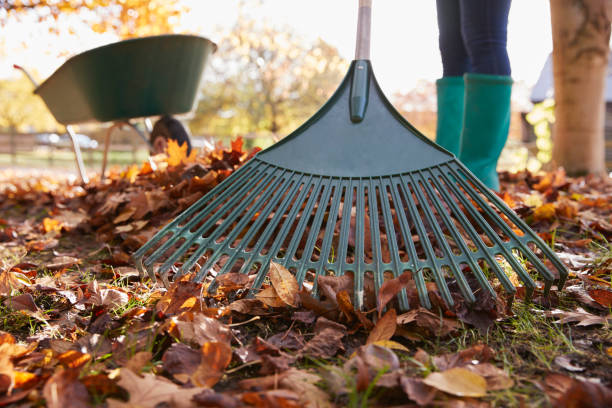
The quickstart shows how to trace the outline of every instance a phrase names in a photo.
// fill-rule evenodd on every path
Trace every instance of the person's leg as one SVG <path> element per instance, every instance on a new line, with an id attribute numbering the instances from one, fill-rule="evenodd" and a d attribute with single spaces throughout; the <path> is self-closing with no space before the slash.
<path id="1" fill-rule="evenodd" d="M 510 76 L 511 70 L 507 50 L 507 34 L 508 16 L 512 0 L 459 0 L 461 11 L 461 32 L 466 51 L 472 64 L 469 72 L 483 74 Z"/>
<path id="2" fill-rule="evenodd" d="M 438 111 L 437 115 L 436 143 L 458 156 L 459 150 L 463 116 L 464 96 L 464 89 L 463 74 L 469 71 L 470 63 L 461 35 L 459 0 L 437 0 L 437 15 L 439 31 L 439 44 L 443 68 L 443 77 L 436 81 Z"/>
<path id="3" fill-rule="evenodd" d="M 510 66 L 506 46 L 508 14 L 511 0 L 461 0 L 462 33 L 467 51 L 472 65 L 472 71 L 464 75 L 465 83 L 465 106 L 459 158 L 473 173 L 491 189 L 499 190 L 499 182 L 496 170 L 497 162 L 507 139 L 510 120 L 510 100 L 512 84 Z"/>

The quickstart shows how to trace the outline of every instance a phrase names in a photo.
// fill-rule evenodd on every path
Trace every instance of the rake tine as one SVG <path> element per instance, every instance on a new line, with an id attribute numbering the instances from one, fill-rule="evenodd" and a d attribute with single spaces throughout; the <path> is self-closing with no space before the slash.
<path id="1" fill-rule="evenodd" d="M 365 235 L 364 231 L 365 205 L 365 187 L 363 183 L 359 182 L 357 190 L 356 204 L 355 235 L 355 261 L 354 290 L 354 299 L 355 307 L 360 311 L 363 307 L 364 280 L 365 278 L 364 249 L 364 239 Z"/>
<path id="2" fill-rule="evenodd" d="M 325 231 L 320 253 L 320 258 L 315 268 L 316 269 L 312 291 L 313 296 L 318 296 L 318 278 L 321 272 L 326 266 L 330 265 L 329 259 L 329 255 L 331 248 L 333 236 L 343 192 L 343 189 L 346 188 L 346 181 L 335 179 L 332 183 L 332 187 L 334 188 L 334 192 L 326 224 Z"/>
<path id="3" fill-rule="evenodd" d="M 261 190 L 268 186 L 275 173 L 280 171 L 276 170 L 268 173 L 265 177 L 255 188 L 247 185 L 243 188 L 252 188 L 247 196 L 236 205 L 232 202 L 232 206 L 227 205 L 224 210 L 216 213 L 194 232 L 190 240 L 186 241 L 172 256 L 168 258 L 160 268 L 160 273 L 164 273 L 171 268 L 181 255 L 185 253 L 193 244 L 197 244 L 198 246 L 194 253 L 183 265 L 177 275 L 180 276 L 189 269 L 204 253 L 207 249 L 208 242 L 215 240 L 218 236 L 222 234 L 226 227 L 232 223 L 236 217 L 240 215 L 252 200 L 257 198 Z M 203 238 L 201 236 L 225 214 L 229 214 L 228 215 L 209 237 Z M 197 256 L 194 260 L 194 255 Z"/>
<path id="4" fill-rule="evenodd" d="M 254 201 L 250 208 L 243 215 L 242 213 L 248 206 L 252 200 L 245 200 L 219 225 L 211 235 L 205 238 L 200 238 L 198 248 L 181 267 L 179 276 L 190 270 L 208 249 L 209 243 L 213 243 L 225 232 L 227 227 L 233 224 L 239 219 L 225 239 L 225 241 L 232 241 L 240 232 L 246 223 L 250 221 L 253 216 L 269 198 L 266 192 L 273 192 L 284 179 L 285 170 L 278 170 L 269 174 L 270 181 L 267 180 L 256 188 L 250 196 Z M 197 280 L 202 279 L 207 270 L 203 266 L 198 272 L 195 279 Z M 211 257 L 218 257 L 222 253 L 217 249 Z M 275 177 L 271 177 L 276 173 L 280 173 Z M 206 264 L 211 263 L 207 260 Z"/>
<path id="5" fill-rule="evenodd" d="M 460 249 L 463 254 L 467 259 L 468 264 L 479 281 L 483 289 L 487 290 L 495 297 L 495 293 L 484 276 L 477 263 L 472 256 L 472 251 L 468 248 L 463 239 L 458 232 L 456 228 L 432 187 L 426 178 L 420 173 L 422 180 L 422 184 L 427 191 L 427 193 L 435 207 L 438 214 L 443 220 L 453 239 Z M 452 269 L 463 295 L 468 302 L 473 303 L 476 299 L 465 277 L 460 268 L 453 259 L 454 255 L 450 249 L 445 239 L 442 243 L 447 254 L 453 264 Z M 443 234 L 439 226 L 435 226 L 439 234 Z M 430 169 L 430 176 L 429 180 L 433 180 L 434 176 Z M 484 281 L 488 284 L 483 285 Z"/>
<path id="6" fill-rule="evenodd" d="M 559 281 L 557 285 L 559 290 L 563 288 L 568 272 L 565 266 L 559 259 L 554 252 L 533 230 L 529 228 L 523 220 L 519 217 L 507 206 L 505 202 L 496 195 L 490 192 L 477 178 L 470 176 L 470 179 L 481 188 L 489 200 L 495 203 L 498 209 L 505 215 L 530 238 L 532 243 L 534 243 L 553 264 L 558 271 L 560 276 Z M 541 269 L 547 272 L 543 276 L 549 276 L 550 280 L 554 280 L 554 277 L 541 262 L 538 258 L 534 258 L 539 260 L 536 264 L 542 265 L 539 269 Z M 528 253 L 531 253 L 528 247 L 527 249 Z M 460 165 L 464 167 L 461 163 Z"/>
<path id="7" fill-rule="evenodd" d="M 239 244 L 231 250 L 235 253 L 225 263 L 218 275 L 232 266 L 238 257 L 242 257 L 244 253 L 243 250 L 261 226 L 267 219 L 268 216 L 278 202 L 292 185 L 294 181 L 292 175 L 284 176 L 278 178 L 279 182 L 278 186 L 271 186 L 270 189 L 277 188 L 265 206 L 259 213 L 258 217 L 241 239 Z M 227 251 L 231 244 L 237 237 L 252 217 L 246 214 L 235 226 L 232 231 L 224 240 L 221 246 L 216 248 L 216 251 L 209 257 L 204 265 L 197 273 L 195 279 L 197 281 L 201 280 L 212 265 L 216 262 L 219 257 Z M 260 206 L 254 205 L 251 210 L 253 214 Z"/>
<path id="8" fill-rule="evenodd" d="M 182 222 L 193 214 L 197 212 L 218 192 L 211 190 L 178 216 L 171 222 L 158 231 L 152 238 L 134 253 L 132 257 L 135 262 L 141 276 L 144 274 L 143 256 L 168 233 L 172 232 L 173 236 L 177 235 L 176 227 Z M 249 179 L 249 174 L 246 170 L 253 166 L 248 162 L 246 165 L 236 170 L 234 174 L 221 182 L 219 186 L 232 186 L 245 180 Z M 154 282 L 155 280 L 155 275 L 149 270 L 149 275 Z M 225 188 L 224 192 L 219 195 L 225 194 Z M 231 187 L 227 189 L 231 191 Z M 158 248 L 156 252 L 160 250 Z"/>
<path id="9" fill-rule="evenodd" d="M 202 220 L 198 217 L 193 217 L 186 225 L 182 227 L 184 231 L 182 236 L 177 234 L 167 241 L 145 260 L 144 264 L 147 268 L 152 267 L 153 263 L 161 256 L 172 246 L 183 237 L 187 239 L 176 253 L 176 259 L 194 243 L 197 239 L 199 234 L 203 233 L 215 223 L 227 211 L 225 208 L 231 208 L 237 200 L 239 202 L 239 197 L 251 188 L 249 181 L 252 180 L 248 177 L 240 181 L 244 184 L 234 184 L 229 188 L 225 190 L 201 211 L 204 213 L 208 212 L 222 204 L 226 197 L 232 195 L 234 186 L 238 186 L 239 190 L 229 200 L 224 208 L 219 210 L 195 232 L 189 231 Z M 265 173 L 263 170 L 260 175 Z"/>
<path id="10" fill-rule="evenodd" d="M 248 258 L 244 258 L 245 264 L 254 257 L 257 257 L 260 252 L 264 247 L 265 243 L 269 240 L 270 236 L 280 221 L 290 203 L 302 184 L 303 174 L 293 175 L 292 177 L 295 181 L 291 188 L 266 226 L 266 227 L 253 247 L 251 251 L 243 253 Z M 228 266 L 232 260 L 231 258 L 222 268 L 219 272 L 217 276 L 224 274 L 228 271 Z M 248 273 L 248 270 L 244 270 L 244 264 L 240 271 Z M 213 287 L 214 281 L 212 282 L 210 287 Z M 242 250 L 243 247 L 239 248 Z"/>
<path id="11" fill-rule="evenodd" d="M 389 181 L 380 177 L 380 181 L 381 189 L 379 190 L 383 215 L 383 219 L 385 224 L 385 229 L 387 236 L 387 240 L 390 250 L 393 265 L 392 272 L 395 278 L 399 277 L 402 273 L 401 265 L 402 265 L 399 255 L 399 247 L 398 247 L 395 233 L 393 217 L 390 208 L 388 197 L 388 190 L 390 187 Z M 410 307 L 405 288 L 402 288 L 399 293 L 398 296 L 399 305 L 401 310 L 409 310 Z"/>
<path id="12" fill-rule="evenodd" d="M 455 195 L 461 202 L 464 207 L 469 211 L 471 215 L 483 229 L 489 238 L 494 241 L 497 246 L 499 253 L 503 255 L 506 260 L 516 272 L 526 286 L 526 299 L 530 299 L 535 287 L 535 283 L 516 259 L 512 253 L 504 245 L 501 239 L 482 216 L 479 212 L 465 196 L 461 190 L 452 182 L 448 182 Z M 508 286 L 503 285 L 509 293 L 514 293 L 516 290 L 506 277 L 501 283 L 507 282 Z M 456 174 L 452 172 L 453 169 L 449 167 L 449 171 L 452 173 L 455 180 L 460 183 L 463 181 Z M 471 189 L 466 189 L 466 186 L 462 184 L 464 188 L 473 199 L 475 194 L 473 194 Z M 447 179 L 444 174 L 445 180 Z"/>
<path id="13" fill-rule="evenodd" d="M 403 182 L 402 187 L 408 204 L 411 217 L 415 225 L 423 247 L 430 262 L 429 264 L 433 273 L 437 286 L 444 301 L 452 308 L 454 304 L 447 285 L 443 277 L 439 268 L 437 257 L 435 254 L 422 220 L 414 203 L 408 182 L 404 181 L 404 175 L 400 175 Z M 415 186 L 410 173 L 408 176 L 416 194 L 418 194 L 418 186 Z M 425 212 L 426 208 L 425 202 L 418 196 L 421 207 Z"/>
<path id="14" fill-rule="evenodd" d="M 411 230 L 406 217 L 405 208 L 397 188 L 397 182 L 404 181 L 397 179 L 391 185 L 391 191 L 397 214 L 404 243 L 409 255 L 409 262 L 412 264 L 410 269 L 413 271 L 413 278 L 415 281 L 420 304 L 427 309 L 431 309 L 431 303 L 427 293 L 426 284 L 423 275 L 422 270 L 419 266 L 419 261 L 414 243 L 412 240 Z"/>
<path id="15" fill-rule="evenodd" d="M 537 270 L 547 282 L 547 286 L 550 287 L 549 280 L 552 284 L 554 277 L 551 272 L 547 270 L 547 269 L 518 235 L 516 235 L 510 226 L 503 221 L 482 199 L 478 194 L 478 201 L 481 206 L 485 205 L 486 206 L 485 210 L 489 216 L 494 219 L 496 223 L 509 237 L 513 238 L 516 243 L 516 249 L 520 250 L 532 263 Z M 500 211 L 510 214 L 511 212 L 506 205 L 501 203 L 501 199 L 497 206 Z M 491 200 L 493 196 L 486 188 L 484 194 Z M 470 179 L 475 178 L 476 177 L 470 177 Z M 499 208 L 500 203 L 502 208 Z"/>
<path id="16" fill-rule="evenodd" d="M 312 253 L 320 230 L 320 226 L 324 215 L 325 214 L 331 193 L 332 187 L 329 183 L 325 183 L 323 192 L 316 212 L 312 223 L 310 227 L 308 238 L 299 262 L 297 265 L 297 270 L 295 275 L 299 286 L 301 287 L 305 278 L 307 265 L 311 260 Z"/>
<path id="17" fill-rule="evenodd" d="M 266 269 L 272 259 L 276 255 L 285 239 L 301 207 L 307 196 L 308 192 L 315 183 L 313 180 L 313 176 L 308 176 L 307 180 L 302 184 L 297 185 L 302 187 L 299 194 L 294 203 L 272 245 L 261 263 L 261 265 L 249 292 L 249 296 L 254 296 L 254 290 L 259 288 L 267 275 L 261 271 Z M 253 264 L 257 259 L 257 255 L 259 251 L 253 251 L 250 257 L 245 262 L 242 268 L 242 273 L 247 273 Z M 287 200 L 287 204 L 291 204 L 291 200 Z M 261 245 L 266 244 L 263 241 Z"/>
<path id="18" fill-rule="evenodd" d="M 382 249 L 380 239 L 380 229 L 378 215 L 378 211 L 377 196 L 380 192 L 380 185 L 371 178 L 369 181 L 369 192 L 368 197 L 369 205 L 368 205 L 370 216 L 370 226 L 372 258 L 374 266 L 373 274 L 374 278 L 375 291 L 377 295 L 384 279 L 382 267 L 382 255 L 381 257 Z"/>
<path id="19" fill-rule="evenodd" d="M 434 169 L 435 174 L 432 179 L 437 189 L 442 195 L 445 201 L 451 209 L 453 214 L 458 220 L 464 229 L 469 235 L 473 243 L 477 246 L 481 253 L 500 281 L 506 288 L 506 283 L 513 292 L 515 288 L 510 282 L 504 272 L 502 271 L 497 262 L 489 253 L 486 246 L 479 235 L 452 198 L 444 187 L 440 185 L 440 182 L 437 177 L 441 177 L 445 179 L 445 184 L 448 185 L 448 181 L 439 169 Z M 476 268 L 473 270 L 481 286 L 488 291 L 492 296 L 496 296 L 495 292 L 479 266 L 478 263 L 473 261 Z M 473 259 L 471 251 L 468 252 L 470 259 Z M 461 240 L 462 247 L 466 248 L 465 243 Z"/>
<path id="20" fill-rule="evenodd" d="M 344 192 L 343 208 L 341 218 L 341 224 L 338 247 L 338 267 L 337 274 L 340 276 L 344 274 L 349 268 L 349 264 L 346 263 L 347 258 L 349 234 L 350 234 L 350 223 L 352 215 L 353 197 L 356 187 L 356 183 L 354 180 L 350 180 Z"/>
<path id="21" fill-rule="evenodd" d="M 295 264 L 295 256 L 299 243 L 301 242 L 304 231 L 311 216 L 313 209 L 318 197 L 319 197 L 322 186 L 323 177 L 318 177 L 318 178 L 305 206 L 300 216 L 300 219 L 292 237 L 290 245 L 284 258 L 280 263 L 287 268 L 292 266 L 288 264 Z"/>
<path id="22" fill-rule="evenodd" d="M 470 303 L 475 303 L 475 298 L 470 287 L 462 273 L 454 260 L 454 255 L 447 242 L 434 214 L 433 213 L 424 194 L 422 189 L 427 187 L 427 180 L 423 177 L 420 171 L 414 175 L 410 175 L 414 188 L 416 194 L 427 219 L 439 244 L 442 248 L 445 256 L 448 261 L 448 265 L 452 271 L 456 279 L 464 298 Z M 431 201 L 439 212 L 437 198 L 430 193 L 428 195 Z M 446 280 L 442 277 L 443 282 L 446 284 Z"/>

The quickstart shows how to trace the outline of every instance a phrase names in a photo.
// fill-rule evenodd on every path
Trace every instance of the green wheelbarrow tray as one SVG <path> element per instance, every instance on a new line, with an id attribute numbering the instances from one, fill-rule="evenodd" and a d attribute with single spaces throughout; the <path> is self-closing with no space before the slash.
<path id="1" fill-rule="evenodd" d="M 92 121 L 105 122 L 160 115 L 184 113 L 192 110 L 202 74 L 208 57 L 216 48 L 215 44 L 206 38 L 188 35 L 163 35 L 126 40 L 92 49 L 70 58 L 46 80 L 36 88 L 35 93 L 40 95 L 57 121 L 65 125 Z"/>

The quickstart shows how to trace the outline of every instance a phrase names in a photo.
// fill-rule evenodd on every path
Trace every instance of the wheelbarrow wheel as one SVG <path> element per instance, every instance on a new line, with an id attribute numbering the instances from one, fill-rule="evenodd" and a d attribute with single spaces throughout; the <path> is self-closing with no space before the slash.
<path id="1" fill-rule="evenodd" d="M 187 154 L 190 154 L 192 147 L 189 135 L 183 126 L 180 121 L 168 115 L 163 115 L 154 125 L 150 136 L 150 140 L 152 147 L 152 153 L 157 154 L 165 152 L 168 144 L 168 140 L 173 140 L 177 142 L 179 146 L 187 143 Z"/>

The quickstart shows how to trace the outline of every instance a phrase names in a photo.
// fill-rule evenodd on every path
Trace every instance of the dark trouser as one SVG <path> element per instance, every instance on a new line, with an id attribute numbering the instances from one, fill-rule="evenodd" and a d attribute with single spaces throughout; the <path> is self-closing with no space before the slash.
<path id="1" fill-rule="evenodd" d="M 476 73 L 511 76 L 510 65 L 506 48 L 508 16 L 511 0 L 437 0 L 437 9 L 439 32 L 439 43 L 442 59 L 444 77 L 451 76 L 461 76 L 466 73 Z"/>

